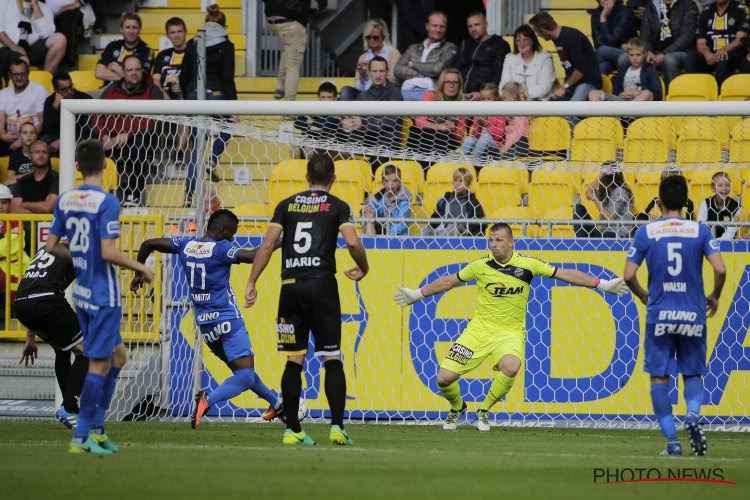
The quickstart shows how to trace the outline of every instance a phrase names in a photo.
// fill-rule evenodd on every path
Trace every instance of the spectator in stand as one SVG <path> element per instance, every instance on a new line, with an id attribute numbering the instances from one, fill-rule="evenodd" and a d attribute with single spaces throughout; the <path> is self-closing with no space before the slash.
<path id="1" fill-rule="evenodd" d="M 19 57 L 30 65 L 43 67 L 43 69 L 52 73 L 56 72 L 61 61 L 65 54 L 67 43 L 64 35 L 55 32 L 54 17 L 49 7 L 38 0 L 32 0 L 21 9 L 17 0 L 0 0 L 0 10 L 3 14 L 0 24 L 0 46 L 17 54 L 14 56 L 6 51 L 5 58 L 9 55 L 13 58 Z M 4 56 L 0 55 L 0 61 Z"/>
<path id="2" fill-rule="evenodd" d="M 153 64 L 153 50 L 140 37 L 142 22 L 140 16 L 133 12 L 124 12 L 120 19 L 120 29 L 123 39 L 113 41 L 107 44 L 95 68 L 95 77 L 106 82 L 119 81 L 125 78 L 123 64 L 126 57 L 134 55 L 141 61 L 143 71 L 150 72 Z"/>
<path id="3" fill-rule="evenodd" d="M 732 189 L 729 175 L 725 172 L 719 171 L 712 176 L 712 189 L 714 195 L 705 199 L 701 204 L 698 211 L 697 222 L 731 222 L 736 220 L 742 211 L 739 202 L 731 196 Z M 731 240 L 735 238 L 738 228 L 735 226 L 716 225 L 711 227 L 713 233 L 715 238 L 723 240 Z"/>
<path id="4" fill-rule="evenodd" d="M 165 26 L 166 36 L 170 40 L 172 47 L 160 51 L 154 60 L 153 73 L 154 84 L 161 88 L 165 95 L 165 99 L 175 99 L 179 100 L 183 98 L 182 90 L 180 86 L 179 78 L 184 57 L 187 46 L 187 29 L 184 21 L 178 17 L 172 17 L 167 20 Z"/>
<path id="5" fill-rule="evenodd" d="M 499 147 L 498 144 L 502 142 L 505 129 L 505 117 L 497 116 L 475 116 L 472 120 L 473 124 L 468 135 L 464 140 L 461 146 L 461 152 L 465 155 L 470 155 L 475 163 L 478 163 L 489 147 Z M 485 82 L 480 89 L 480 100 L 490 102 L 500 100 L 498 84 L 492 82 Z"/>
<path id="6" fill-rule="evenodd" d="M 10 262 L 6 259 L 6 251 L 0 252 L 0 310 L 4 310 L 4 293 L 10 290 L 11 294 L 11 303 L 14 299 L 21 277 L 30 259 L 23 251 L 24 240 L 20 238 L 18 221 L 0 221 L 0 248 L 5 249 L 9 248 Z M 9 214 L 13 195 L 7 186 L 0 184 L 0 214 Z M 0 326 L 3 326 L 4 313 L 0 319 Z M 9 284 L 6 288 L 6 280 L 9 275 Z"/>
<path id="7" fill-rule="evenodd" d="M 52 81 L 54 92 L 47 97 L 44 103 L 43 112 L 43 124 L 40 139 L 46 142 L 50 147 L 50 154 L 55 155 L 59 154 L 60 142 L 60 106 L 62 99 L 92 99 L 89 94 L 79 91 L 75 87 L 69 74 L 65 72 L 59 72 L 53 77 Z M 89 127 L 87 117 L 81 114 L 78 118 L 77 128 L 81 129 Z M 81 133 L 77 132 L 77 137 L 82 137 Z"/>
<path id="8" fill-rule="evenodd" d="M 658 196 L 652 199 L 644 209 L 644 211 L 636 215 L 636 220 L 655 220 L 659 217 L 651 213 L 653 209 L 658 207 Z M 660 181 L 670 176 L 683 176 L 678 167 L 671 166 L 664 169 L 661 174 Z M 694 202 L 688 198 L 685 207 L 685 219 L 694 220 L 695 216 L 695 211 Z"/>
<path id="9" fill-rule="evenodd" d="M 657 72 L 649 63 L 645 62 L 645 44 L 640 38 L 632 38 L 627 45 L 627 52 L 630 64 L 626 71 L 619 71 L 613 82 L 613 94 L 607 93 L 601 90 L 593 90 L 589 95 L 589 101 L 657 101 L 662 99 L 661 83 Z"/>
<path id="10" fill-rule="evenodd" d="M 746 53 L 742 40 L 747 37 L 750 32 L 750 21 L 744 6 L 733 0 L 717 0 L 699 15 L 697 40 L 696 45 L 697 51 L 690 53 L 685 64 L 687 73 L 709 73 L 714 72 L 719 86 L 736 70 L 742 66 Z"/>
<path id="11" fill-rule="evenodd" d="M 556 78 L 552 58 L 549 53 L 543 50 L 534 30 L 528 25 L 522 25 L 514 31 L 514 49 L 512 54 L 508 54 L 505 58 L 502 75 L 499 86 L 502 88 L 506 83 L 513 81 L 525 84 L 530 100 L 546 100 L 553 92 L 556 82 Z"/>
<path id="12" fill-rule="evenodd" d="M 503 66 L 506 55 L 510 53 L 510 45 L 498 35 L 488 35 L 488 21 L 482 12 L 476 11 L 468 14 L 466 19 L 467 27 L 470 37 L 462 41 L 459 47 L 457 65 L 461 71 L 464 81 L 463 93 L 468 100 L 480 100 L 480 87 L 487 82 L 499 82 L 503 72 Z"/>
<path id="13" fill-rule="evenodd" d="M 695 45 L 698 14 L 698 5 L 693 1 L 679 0 L 656 0 L 648 2 L 641 26 L 640 37 L 646 45 L 646 62 L 663 71 L 666 85 L 673 79 L 680 74 L 681 69 L 685 67 L 688 52 L 694 50 Z M 617 63 L 623 70 L 628 65 L 627 56 L 623 54 Z"/>
<path id="14" fill-rule="evenodd" d="M 364 0 L 371 17 L 376 17 L 384 20 L 391 27 L 394 4 L 397 12 L 398 47 L 400 51 L 404 51 L 411 45 L 424 39 L 426 33 L 424 21 L 435 8 L 435 0 Z"/>
<path id="15" fill-rule="evenodd" d="M 419 101 L 425 93 L 436 89 L 434 79 L 441 75 L 444 69 L 451 67 L 456 57 L 457 51 L 456 45 L 445 40 L 445 33 L 448 21 L 445 12 L 437 11 L 430 15 L 426 24 L 427 38 L 422 42 L 411 45 L 399 59 L 394 72 L 396 77 L 402 82 L 401 88 L 404 100 L 413 101 Z M 457 90 L 462 91 L 462 87 Z"/>
<path id="16" fill-rule="evenodd" d="M 282 50 L 277 77 L 278 81 L 274 95 L 275 99 L 295 100 L 307 41 L 307 26 L 311 12 L 309 0 L 264 0 L 264 11 L 270 31 L 279 38 L 282 44 Z M 316 0 L 320 11 L 324 11 L 327 6 L 327 0 Z"/>
<path id="17" fill-rule="evenodd" d="M 384 147 L 393 150 L 398 148 L 401 138 L 401 118 L 389 116 L 369 116 L 364 118 L 357 116 L 346 116 L 341 119 L 341 129 L 352 138 L 363 143 L 366 148 Z M 369 77 L 372 83 L 368 90 L 364 91 L 357 96 L 357 101 L 403 101 L 400 89 L 388 80 L 388 61 L 382 57 L 376 56 L 369 61 L 368 68 Z"/>
<path id="18" fill-rule="evenodd" d="M 83 15 L 80 9 L 81 2 L 74 0 L 43 0 L 50 9 L 54 17 L 55 30 L 65 36 L 66 40 L 66 51 L 62 62 L 64 66 L 71 68 L 77 67 L 78 63 L 77 47 L 78 43 L 78 34 L 83 28 Z"/>
<path id="19" fill-rule="evenodd" d="M 308 143 L 314 141 L 332 140 L 338 137 L 340 133 L 340 125 L 341 121 L 337 116 L 315 116 L 311 117 L 299 116 L 294 123 L 294 128 L 302 132 L 302 143 Z M 323 101 L 332 102 L 337 100 L 337 89 L 334 83 L 330 82 L 324 82 L 319 85 L 317 92 L 318 101 Z M 316 150 L 313 146 L 304 145 L 293 152 L 293 158 L 308 158 L 315 154 L 325 153 L 325 150 Z"/>
<path id="20" fill-rule="evenodd" d="M 599 6 L 591 12 L 591 31 L 601 74 L 608 74 L 618 67 L 618 58 L 625 53 L 625 47 L 628 40 L 637 35 L 635 18 L 631 9 L 625 6 L 622 0 L 598 0 Z"/>
<path id="21" fill-rule="evenodd" d="M 29 81 L 29 66 L 24 60 L 20 59 L 10 63 L 9 74 L 12 85 L 0 90 L 0 156 L 7 156 L 14 150 L 22 146 L 18 137 L 18 131 L 21 124 L 30 120 L 36 127 L 38 135 L 41 131 L 43 122 L 43 108 L 47 93 L 46 89 L 38 83 Z"/>
<path id="22" fill-rule="evenodd" d="M 31 150 L 31 146 L 38 138 L 36 128 L 32 122 L 23 122 L 19 129 L 19 137 L 21 146 L 12 152 L 10 156 L 6 182 L 6 185 L 10 186 L 16 183 L 22 177 L 32 171 Z"/>
<path id="23" fill-rule="evenodd" d="M 474 177 L 466 167 L 460 167 L 454 172 L 452 183 L 454 190 L 446 192 L 437 203 L 434 211 L 431 216 L 432 219 L 442 219 L 441 223 L 431 223 L 421 228 L 420 235 L 427 236 L 483 236 L 483 230 L 482 223 L 451 222 L 451 219 L 484 219 L 485 215 L 482 206 L 474 194 L 469 191 Z"/>
<path id="24" fill-rule="evenodd" d="M 426 154 L 440 154 L 457 149 L 463 140 L 466 129 L 466 116 L 418 116 L 415 121 L 415 126 L 410 128 L 407 148 L 416 150 Z M 464 101 L 462 91 L 463 85 L 461 73 L 457 68 L 447 68 L 441 73 L 437 83 L 437 89 L 433 91 L 428 91 L 422 96 L 421 101 Z"/>
<path id="25" fill-rule="evenodd" d="M 596 55 L 592 46 L 587 37 L 577 29 L 558 25 L 550 14 L 541 10 L 530 19 L 529 23 L 537 34 L 546 40 L 554 40 L 561 64 L 565 71 L 565 79 L 563 85 L 552 93 L 551 99 L 558 100 L 584 101 L 588 99 L 588 95 L 591 90 L 602 88 L 602 79 L 596 60 Z"/>
<path id="26" fill-rule="evenodd" d="M 99 115 L 94 118 L 94 132 L 104 144 L 105 150 L 116 163 L 119 175 L 120 185 L 119 197 L 123 206 L 133 207 L 141 205 L 146 178 L 149 173 L 149 154 L 155 152 L 158 147 L 158 132 L 153 120 L 133 116 L 111 115 Z M 144 70 L 140 58 L 135 55 L 128 55 L 123 62 L 124 78 L 107 86 L 101 99 L 163 100 L 163 93 L 153 82 L 150 73 Z"/>
<path id="27" fill-rule="evenodd" d="M 397 85 L 397 80 L 394 73 L 394 69 L 401 55 L 399 51 L 391 45 L 389 32 L 384 20 L 377 18 L 366 21 L 363 32 L 363 41 L 365 52 L 358 58 L 355 74 L 355 87 L 346 86 L 341 89 L 341 100 L 346 101 L 355 100 L 360 93 L 369 89 L 372 84 L 369 74 L 368 64 L 370 60 L 377 56 L 384 58 L 388 64 L 388 81 Z"/>
<path id="28" fill-rule="evenodd" d="M 401 170 L 392 164 L 383 166 L 381 182 L 383 187 L 379 192 L 372 196 L 368 203 L 363 208 L 363 217 L 385 219 L 377 222 L 366 222 L 365 227 L 365 235 L 384 235 L 399 236 L 408 235 L 408 226 L 403 220 L 411 215 L 411 203 L 413 196 L 401 181 Z"/>
<path id="29" fill-rule="evenodd" d="M 237 100 L 237 92 L 234 78 L 235 68 L 234 62 L 235 50 L 233 43 L 229 41 L 226 29 L 226 17 L 217 4 L 208 7 L 205 19 L 206 53 L 206 68 L 205 83 L 207 100 Z M 180 85 L 188 100 L 197 100 L 197 57 L 195 40 L 193 38 L 187 47 L 179 79 Z M 220 132 L 213 144 L 207 172 L 212 182 L 217 182 L 221 180 L 214 170 L 231 137 L 228 133 Z M 196 179 L 195 169 L 198 162 L 197 151 L 193 148 L 187 172 L 185 196 L 185 206 L 191 206 Z"/>
<path id="30" fill-rule="evenodd" d="M 32 172 L 18 180 L 12 187 L 13 197 L 11 204 L 11 213 L 24 213 L 51 214 L 55 206 L 59 192 L 59 175 L 51 169 L 50 161 L 49 148 L 45 142 L 38 140 L 31 145 Z"/>
<path id="31" fill-rule="evenodd" d="M 531 119 L 529 116 L 514 116 L 506 118 L 506 120 L 502 141 L 499 145 L 499 160 L 513 160 L 523 156 L 528 156 L 529 152 L 529 130 Z M 502 88 L 503 101 L 507 102 L 516 101 L 528 101 L 529 99 L 525 86 L 521 83 L 517 82 L 508 82 Z"/>
<path id="32" fill-rule="evenodd" d="M 617 162 L 606 162 L 602 165 L 600 173 L 597 177 L 588 187 L 585 194 L 586 198 L 595 204 L 600 213 L 600 220 L 609 222 L 598 227 L 587 225 L 575 225 L 574 229 L 577 237 L 594 238 L 630 238 L 632 226 L 621 221 L 633 220 L 633 196 L 632 189 L 628 186 Z M 591 220 L 591 216 L 585 206 L 579 203 L 574 206 L 574 219 L 583 220 Z"/>
<path id="33" fill-rule="evenodd" d="M 627 6 L 631 11 L 634 17 L 634 24 L 636 31 L 640 31 L 642 21 L 644 17 L 647 5 L 653 0 L 627 0 Z"/>

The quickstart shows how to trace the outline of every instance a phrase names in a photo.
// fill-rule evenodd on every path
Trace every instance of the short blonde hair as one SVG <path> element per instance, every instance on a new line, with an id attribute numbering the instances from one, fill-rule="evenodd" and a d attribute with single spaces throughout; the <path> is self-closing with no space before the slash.
<path id="1" fill-rule="evenodd" d="M 362 38 L 363 44 L 363 48 L 366 52 L 369 48 L 367 37 L 372 34 L 373 29 L 378 28 L 380 29 L 383 40 L 383 45 L 389 45 L 391 44 L 389 31 L 385 21 L 380 18 L 372 18 L 367 21 L 364 26 Z"/>
<path id="2" fill-rule="evenodd" d="M 645 52 L 646 46 L 643 40 L 637 37 L 635 37 L 628 40 L 626 47 L 627 50 L 635 49 L 639 49 Z"/>
<path id="3" fill-rule="evenodd" d="M 473 180 L 473 176 L 472 172 L 468 169 L 464 167 L 459 167 L 454 171 L 453 176 L 453 180 L 462 179 L 467 186 L 471 184 Z"/>
<path id="4" fill-rule="evenodd" d="M 525 84 L 518 82 L 512 81 L 508 81 L 502 88 L 502 93 L 510 95 L 514 101 L 528 101 L 529 99 L 528 93 Z"/>

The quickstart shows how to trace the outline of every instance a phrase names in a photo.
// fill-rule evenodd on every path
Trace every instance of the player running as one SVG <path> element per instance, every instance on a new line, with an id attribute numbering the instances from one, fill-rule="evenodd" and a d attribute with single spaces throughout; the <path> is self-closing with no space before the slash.
<path id="1" fill-rule="evenodd" d="M 77 188 L 63 193 L 56 203 L 45 251 L 57 257 L 64 257 L 68 251 L 56 244 L 63 235 L 70 240 L 69 248 L 76 276 L 76 280 L 73 294 L 84 341 L 84 355 L 89 358 L 89 369 L 81 392 L 79 418 L 69 448 L 70 453 L 112 454 L 119 449 L 105 434 L 104 422 L 116 385 L 117 377 L 127 360 L 127 353 L 120 334 L 122 315 L 117 266 L 127 268 L 142 274 L 144 281 L 150 282 L 153 277 L 152 271 L 142 264 L 129 259 L 117 249 L 115 241 L 119 236 L 119 202 L 114 196 L 102 191 L 102 177 L 106 162 L 102 141 L 91 139 L 79 143 L 76 150 L 76 165 L 83 175 L 83 183 Z"/>
<path id="2" fill-rule="evenodd" d="M 82 334 L 77 315 L 65 298 L 65 291 L 75 278 L 71 256 L 57 257 L 40 249 L 29 264 L 19 284 L 14 306 L 18 320 L 28 329 L 26 340 L 20 362 L 34 363 L 37 353 L 35 333 L 55 350 L 55 374 L 63 398 L 62 405 L 55 411 L 55 417 L 69 429 L 74 429 L 77 422 L 79 410 L 77 399 L 80 395 L 84 380 L 88 371 L 89 361 L 83 354 Z M 72 365 L 70 361 L 71 353 L 75 356 Z"/>
<path id="3" fill-rule="evenodd" d="M 233 374 L 211 393 L 201 390 L 195 396 L 195 404 L 191 417 L 191 424 L 194 430 L 210 407 L 237 396 L 250 389 L 271 405 L 262 415 L 263 419 L 283 418 L 282 402 L 275 392 L 267 388 L 254 370 L 254 357 L 248 333 L 229 280 L 232 264 L 252 263 L 257 250 L 245 250 L 232 243 L 238 228 L 238 217 L 229 210 L 221 209 L 216 211 L 209 217 L 205 237 L 156 238 L 143 241 L 136 259 L 143 264 L 153 251 L 177 255 L 189 282 L 190 294 L 196 321 L 204 341 L 213 353 L 231 369 Z M 136 291 L 142 286 L 142 278 L 136 275 L 131 282 L 131 290 Z"/>
<path id="4" fill-rule="evenodd" d="M 490 431 L 489 412 L 493 405 L 507 394 L 514 383 L 524 357 L 526 311 L 531 284 L 534 276 L 550 277 L 576 285 L 585 286 L 622 296 L 628 290 L 621 277 L 611 280 L 599 279 L 574 269 L 557 268 L 539 259 L 521 254 L 513 250 L 514 241 L 510 225 L 498 222 L 490 228 L 488 241 L 491 254 L 468 264 L 457 273 L 442 277 L 418 290 L 399 287 L 394 296 L 396 303 L 402 307 L 410 305 L 428 296 L 447 291 L 463 282 L 476 280 L 478 294 L 476 312 L 467 327 L 447 352 L 437 375 L 437 386 L 452 407 L 442 428 L 455 431 L 460 416 L 468 409 L 460 394 L 458 379 L 463 375 L 479 367 L 488 356 L 492 357 L 495 376 L 488 393 L 477 412 L 477 428 L 481 431 Z"/>
<path id="5" fill-rule="evenodd" d="M 309 189 L 281 201 L 276 207 L 265 238 L 257 253 L 246 290 L 246 307 L 252 306 L 257 300 L 256 283 L 268 263 L 274 248 L 283 232 L 281 286 L 278 310 L 278 350 L 286 353 L 288 357 L 281 383 L 287 427 L 281 443 L 292 445 L 314 445 L 315 441 L 302 430 L 298 418 L 298 402 L 301 394 L 303 365 L 311 330 L 315 340 L 315 355 L 322 356 L 326 372 L 324 385 L 331 412 L 330 442 L 340 445 L 352 445 L 352 441 L 344 430 L 343 421 L 346 396 L 346 382 L 341 356 L 341 310 L 336 277 L 335 253 L 338 235 L 340 231 L 357 266 L 344 272 L 349 279 L 359 281 L 366 275 L 369 269 L 365 250 L 356 233 L 351 209 L 348 204 L 329 193 L 335 179 L 334 163 L 328 155 L 313 155 L 307 165 L 307 178 Z"/>
<path id="6" fill-rule="evenodd" d="M 676 356 L 676 369 L 682 374 L 687 412 L 685 421 L 694 455 L 704 455 L 707 450 L 707 441 L 698 422 L 704 389 L 702 380 L 706 367 L 706 318 L 715 314 L 726 276 L 725 266 L 716 240 L 708 226 L 682 218 L 681 211 L 687 202 L 688 192 L 686 179 L 682 176 L 671 176 L 660 181 L 658 201 L 663 217 L 637 229 L 625 263 L 624 278 L 629 288 L 647 307 L 644 368 L 651 378 L 651 397 L 655 415 L 668 444 L 662 455 L 682 455 L 682 449 L 676 431 L 669 394 L 669 375 L 675 367 L 673 363 Z M 704 293 L 702 266 L 704 255 L 714 270 L 714 287 L 712 293 L 706 297 Z M 645 258 L 648 271 L 648 291 L 642 288 L 635 274 Z"/>

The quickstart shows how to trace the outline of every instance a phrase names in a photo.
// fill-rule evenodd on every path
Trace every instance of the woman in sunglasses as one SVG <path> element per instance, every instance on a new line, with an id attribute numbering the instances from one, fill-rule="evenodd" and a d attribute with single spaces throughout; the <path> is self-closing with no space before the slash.
<path id="1" fill-rule="evenodd" d="M 389 31 L 385 22 L 379 18 L 372 18 L 365 23 L 362 39 L 365 52 L 359 57 L 355 73 L 355 87 L 346 86 L 341 89 L 340 96 L 341 100 L 355 100 L 358 94 L 368 89 L 372 83 L 368 73 L 368 63 L 373 57 L 378 56 L 385 58 L 388 63 L 388 80 L 397 85 L 398 83 L 393 71 L 401 55 L 399 51 L 391 45 Z"/>

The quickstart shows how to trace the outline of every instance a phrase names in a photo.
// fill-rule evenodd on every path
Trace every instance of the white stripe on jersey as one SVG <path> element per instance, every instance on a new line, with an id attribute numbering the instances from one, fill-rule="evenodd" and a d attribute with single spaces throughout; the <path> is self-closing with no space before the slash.
<path id="1" fill-rule="evenodd" d="M 112 263 L 106 263 L 107 276 L 108 282 L 109 299 L 109 303 L 110 307 L 115 307 L 116 305 L 120 305 L 120 299 L 118 291 L 118 278 L 115 267 Z"/>
<path id="2" fill-rule="evenodd" d="M 230 284 L 228 287 L 230 299 L 229 303 L 233 306 L 234 309 L 236 314 L 236 318 L 241 318 L 241 312 L 237 304 L 237 302 L 235 294 Z"/>

